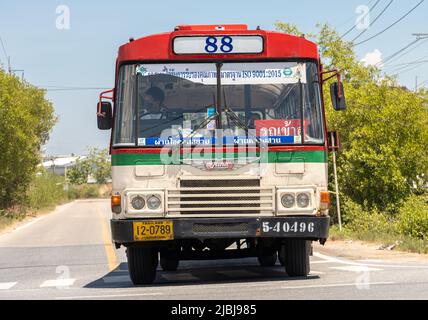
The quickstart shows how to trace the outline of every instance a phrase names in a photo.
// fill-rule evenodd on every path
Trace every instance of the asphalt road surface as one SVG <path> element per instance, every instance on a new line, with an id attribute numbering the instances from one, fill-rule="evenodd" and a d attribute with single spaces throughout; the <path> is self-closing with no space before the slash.
<path id="1" fill-rule="evenodd" d="M 351 260 L 328 255 L 317 249 L 311 259 L 311 274 L 304 278 L 289 278 L 278 263 L 276 267 L 263 268 L 259 266 L 256 259 L 181 262 L 178 272 L 167 272 L 159 271 L 156 283 L 149 286 L 133 287 L 128 274 L 125 253 L 125 249 L 115 250 L 110 241 L 109 221 L 110 217 L 109 200 L 92 200 L 90 201 L 79 201 L 62 206 L 53 213 L 26 223 L 14 230 L 0 236 L 0 299 L 145 299 L 218 299 L 222 300 L 237 299 L 410 299 L 428 299 L 428 263 L 379 260 Z"/>

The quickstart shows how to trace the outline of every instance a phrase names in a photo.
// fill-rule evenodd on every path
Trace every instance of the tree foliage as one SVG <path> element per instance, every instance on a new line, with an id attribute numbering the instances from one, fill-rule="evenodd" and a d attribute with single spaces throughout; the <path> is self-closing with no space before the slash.
<path id="1" fill-rule="evenodd" d="M 367 66 L 358 60 L 354 51 L 352 42 L 344 41 L 328 24 L 318 25 L 319 33 L 306 36 L 318 44 L 323 65 L 325 70 L 337 69 L 341 71 L 347 100 L 348 109 L 343 112 L 334 112 L 329 97 L 329 87 L 331 80 L 323 86 L 326 107 L 327 121 L 330 130 L 339 130 L 343 148 L 338 158 L 338 169 L 341 192 L 364 209 L 374 209 L 395 212 L 403 201 L 413 193 L 417 193 L 427 181 L 428 173 L 428 95 L 425 90 L 415 93 L 399 86 L 396 79 L 389 77 L 382 77 L 380 70 L 373 66 Z M 278 30 L 297 35 L 302 35 L 297 27 L 286 23 L 278 22 L 276 26 Z"/>
<path id="2" fill-rule="evenodd" d="M 44 91 L 18 79 L 17 77 L 7 74 L 0 68 L 0 208 L 7 208 L 19 202 L 24 198 L 29 185 L 33 178 L 37 167 L 41 159 L 40 150 L 42 145 L 47 141 L 50 131 L 54 125 L 56 120 L 52 103 L 47 100 Z"/>
<path id="3" fill-rule="evenodd" d="M 89 148 L 89 152 L 88 156 L 82 159 L 78 160 L 74 166 L 67 171 L 67 178 L 70 183 L 79 185 L 86 184 L 89 176 L 93 177 L 98 184 L 104 184 L 108 182 L 111 177 L 111 166 L 109 158 L 107 149 L 100 150 L 96 148 Z"/>

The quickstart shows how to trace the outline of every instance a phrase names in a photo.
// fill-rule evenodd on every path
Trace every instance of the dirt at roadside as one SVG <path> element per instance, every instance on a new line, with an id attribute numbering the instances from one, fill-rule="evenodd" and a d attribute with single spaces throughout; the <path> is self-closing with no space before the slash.
<path id="1" fill-rule="evenodd" d="M 407 262 L 428 262 L 428 254 L 423 254 L 411 253 L 393 250 L 379 250 L 382 244 L 368 243 L 360 241 L 350 240 L 328 240 L 324 247 L 317 243 L 313 243 L 314 251 L 327 255 L 336 257 L 340 257 L 357 260 L 367 259 L 380 260 L 385 260 Z"/>
<path id="2" fill-rule="evenodd" d="M 66 202 L 62 204 L 60 204 L 54 207 L 42 209 L 41 210 L 28 212 L 26 216 L 21 220 L 16 220 L 7 225 L 0 228 L 0 236 L 11 232 L 35 221 L 55 212 L 64 206 L 68 205 L 72 203 L 72 201 L 68 202 Z"/>

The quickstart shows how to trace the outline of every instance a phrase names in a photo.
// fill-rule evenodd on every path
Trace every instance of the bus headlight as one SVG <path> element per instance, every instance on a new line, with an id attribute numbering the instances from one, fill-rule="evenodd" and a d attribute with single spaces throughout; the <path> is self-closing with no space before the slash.
<path id="1" fill-rule="evenodd" d="M 307 193 L 299 193 L 297 197 L 297 204 L 299 208 L 305 208 L 309 206 L 310 204 L 310 195 Z"/>
<path id="2" fill-rule="evenodd" d="M 148 198 L 147 203 L 148 209 L 152 210 L 156 210 L 160 208 L 161 204 L 161 200 L 157 197 L 156 196 L 152 196 Z"/>
<path id="3" fill-rule="evenodd" d="M 145 201 L 143 197 L 139 196 L 135 196 L 131 201 L 131 206 L 132 204 L 133 209 L 138 210 L 142 210 L 145 206 Z"/>
<path id="4" fill-rule="evenodd" d="M 286 193 L 281 196 L 281 203 L 283 206 L 283 207 L 288 209 L 293 207 L 295 203 L 295 199 L 294 195 L 290 193 Z"/>

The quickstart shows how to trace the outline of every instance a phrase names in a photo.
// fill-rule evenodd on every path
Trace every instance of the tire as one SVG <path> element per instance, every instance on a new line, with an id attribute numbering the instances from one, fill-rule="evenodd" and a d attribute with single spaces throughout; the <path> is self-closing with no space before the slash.
<path id="1" fill-rule="evenodd" d="M 164 271 L 177 271 L 179 264 L 179 260 L 177 259 L 164 258 L 161 254 L 160 260 L 160 264 L 161 266 Z"/>
<path id="2" fill-rule="evenodd" d="M 156 271 L 158 264 L 158 252 L 148 247 L 127 247 L 127 256 L 129 273 L 132 281 L 134 285 L 152 284 L 156 277 Z"/>
<path id="3" fill-rule="evenodd" d="M 311 243 L 311 241 L 294 239 L 291 239 L 286 241 L 282 247 L 284 260 L 285 268 L 286 273 L 291 277 L 306 277 L 310 272 L 310 262 L 309 258 Z"/>
<path id="4" fill-rule="evenodd" d="M 263 267 L 271 267 L 275 265 L 278 257 L 277 252 L 274 252 L 273 254 L 265 256 L 259 256 L 258 258 L 259 264 Z"/>

